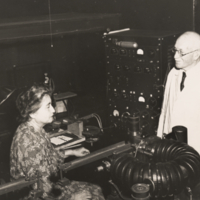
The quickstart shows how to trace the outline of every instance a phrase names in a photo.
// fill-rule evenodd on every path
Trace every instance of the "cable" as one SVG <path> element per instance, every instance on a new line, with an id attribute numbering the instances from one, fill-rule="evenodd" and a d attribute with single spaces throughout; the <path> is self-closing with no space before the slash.
<path id="1" fill-rule="evenodd" d="M 125 112 L 123 113 L 122 113 L 121 117 L 121 121 L 124 122 L 124 116 L 126 113 L 129 117 L 130 115 L 130 113 L 129 112 Z"/>
<path id="2" fill-rule="evenodd" d="M 50 0 L 48 0 L 48 4 L 49 16 L 50 32 L 51 42 L 51 47 L 53 47 L 52 36 L 52 26 L 51 13 Z"/>
<path id="3" fill-rule="evenodd" d="M 95 113 L 93 113 L 91 114 L 80 118 L 78 118 L 83 120 L 84 119 L 89 119 L 93 117 L 96 118 L 97 121 L 100 128 L 101 129 L 103 129 L 102 123 L 101 119 L 99 115 Z"/>
<path id="4" fill-rule="evenodd" d="M 93 113 L 93 115 L 97 120 L 99 124 L 99 127 L 102 129 L 103 128 L 101 119 L 99 115 L 95 113 Z"/>
<path id="5" fill-rule="evenodd" d="M 102 124 L 101 119 L 99 115 L 95 113 L 91 114 L 93 115 L 93 118 L 94 116 L 97 120 L 100 128 L 102 128 Z"/>
<path id="6" fill-rule="evenodd" d="M 101 119 L 99 115 L 95 113 L 92 114 L 95 115 L 101 122 Z"/>
<path id="7" fill-rule="evenodd" d="M 102 129 L 102 123 L 100 118 L 99 115 L 98 115 L 94 113 L 93 112 L 93 117 L 95 117 L 99 125 L 100 129 Z"/>
<path id="8" fill-rule="evenodd" d="M 133 200 L 130 198 L 124 197 L 121 193 L 117 186 L 111 181 L 113 180 L 110 180 L 109 183 L 115 188 L 119 195 L 123 200 Z"/>

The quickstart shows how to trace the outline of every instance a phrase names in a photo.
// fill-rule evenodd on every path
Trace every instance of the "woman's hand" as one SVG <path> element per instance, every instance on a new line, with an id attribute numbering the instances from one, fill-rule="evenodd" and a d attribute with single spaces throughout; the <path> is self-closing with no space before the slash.
<path id="1" fill-rule="evenodd" d="M 74 156 L 81 157 L 88 155 L 90 152 L 88 149 L 81 147 L 83 148 L 74 149 L 73 152 Z"/>
<path id="2" fill-rule="evenodd" d="M 64 154 L 65 154 L 66 157 L 70 156 L 74 156 L 73 155 L 78 157 L 82 157 L 87 155 L 91 152 L 90 151 L 82 147 L 82 148 L 75 149 L 71 150 L 73 149 L 66 150 Z"/>
<path id="3" fill-rule="evenodd" d="M 75 197 L 72 199 L 77 200 L 86 200 L 91 199 L 92 196 L 91 195 L 88 191 L 84 191 L 76 193 L 73 195 Z"/>

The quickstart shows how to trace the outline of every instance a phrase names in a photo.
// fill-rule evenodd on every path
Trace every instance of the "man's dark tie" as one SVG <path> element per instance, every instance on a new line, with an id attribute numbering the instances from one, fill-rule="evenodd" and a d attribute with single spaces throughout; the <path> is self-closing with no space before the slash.
<path id="1" fill-rule="evenodd" d="M 182 80 L 180 86 L 180 90 L 182 91 L 184 87 L 184 82 L 186 77 L 186 73 L 184 72 L 183 71 Z"/>

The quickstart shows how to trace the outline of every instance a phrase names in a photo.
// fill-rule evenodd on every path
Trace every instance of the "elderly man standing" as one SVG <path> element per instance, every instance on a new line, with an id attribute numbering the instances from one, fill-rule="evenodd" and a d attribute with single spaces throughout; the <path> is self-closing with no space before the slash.
<path id="1" fill-rule="evenodd" d="M 194 32 L 185 32 L 178 38 L 175 44 L 174 51 L 175 55 L 174 56 L 176 64 L 176 67 L 172 68 L 168 76 L 166 85 L 165 90 L 163 104 L 158 126 L 157 135 L 162 138 L 163 137 L 163 133 L 167 134 L 171 132 L 174 126 L 183 126 L 187 128 L 188 134 L 188 144 L 200 153 L 200 35 Z"/>

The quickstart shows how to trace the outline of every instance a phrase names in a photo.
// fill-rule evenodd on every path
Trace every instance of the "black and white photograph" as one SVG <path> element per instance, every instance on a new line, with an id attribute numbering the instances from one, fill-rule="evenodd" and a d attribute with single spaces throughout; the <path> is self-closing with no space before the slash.
<path id="1" fill-rule="evenodd" d="M 200 0 L 4 0 L 0 0 L 0 200 L 200 200 Z"/>

